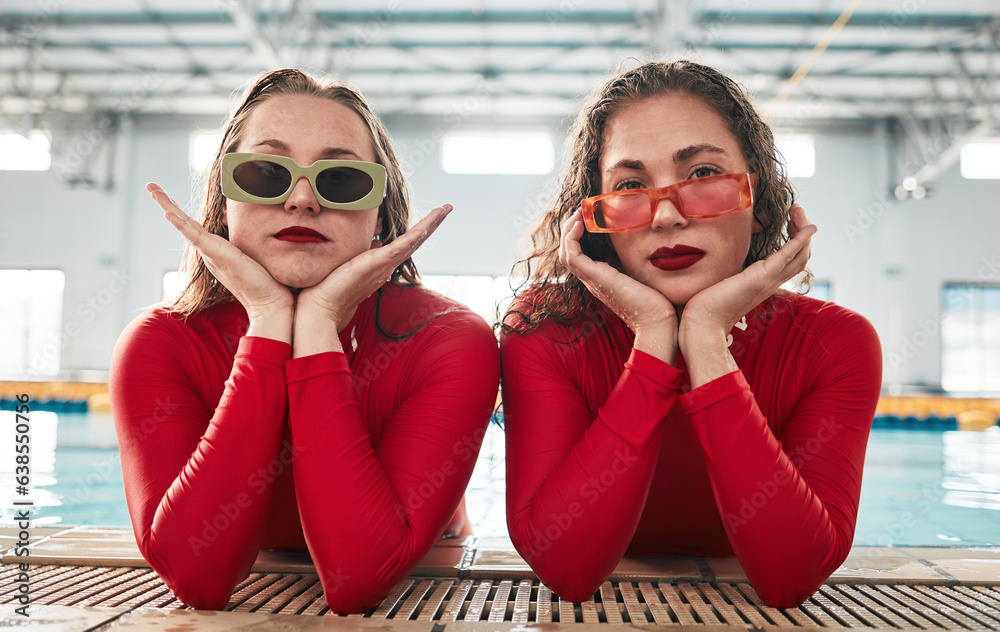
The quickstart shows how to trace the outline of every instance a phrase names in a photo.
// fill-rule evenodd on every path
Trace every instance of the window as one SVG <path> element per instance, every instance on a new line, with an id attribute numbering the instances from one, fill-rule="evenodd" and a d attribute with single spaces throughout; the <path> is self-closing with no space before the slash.
<path id="1" fill-rule="evenodd" d="M 809 296 L 818 300 L 827 301 L 831 301 L 831 285 L 829 281 L 813 280 L 811 284 L 808 288 L 799 283 L 796 277 L 782 285 L 782 289 Z"/>
<path id="2" fill-rule="evenodd" d="M 484 133 L 475 135 L 455 134 L 446 135 L 443 140 L 442 165 L 445 172 L 455 174 L 550 174 L 554 167 L 554 148 L 551 136 L 545 133 L 491 134 Z"/>
<path id="3" fill-rule="evenodd" d="M 1000 140 L 983 142 L 967 143 L 962 146 L 960 153 L 960 169 L 963 177 L 969 179 L 1000 179 Z"/>
<path id="4" fill-rule="evenodd" d="M 50 145 L 48 137 L 41 132 L 35 131 L 26 136 L 18 133 L 0 133 L 0 170 L 37 171 L 44 171 L 49 169 L 51 164 Z"/>
<path id="5" fill-rule="evenodd" d="M 429 275 L 425 274 L 420 276 L 425 287 L 466 305 L 491 325 L 495 324 L 498 306 L 501 317 L 512 300 L 514 292 L 511 287 L 518 288 L 524 280 L 518 278 L 478 276 L 442 275 Z"/>
<path id="6" fill-rule="evenodd" d="M 191 134 L 189 144 L 189 166 L 192 171 L 200 174 L 206 172 L 220 146 L 222 139 L 222 134 L 216 133 L 195 132 Z"/>
<path id="7" fill-rule="evenodd" d="M 491 325 L 495 320 L 495 285 L 493 277 L 488 276 L 432 275 L 421 275 L 423 285 L 430 289 L 467 306 Z"/>
<path id="8" fill-rule="evenodd" d="M 941 354 L 941 385 L 944 390 L 969 392 L 984 391 L 1000 391 L 1000 286 L 947 284 L 942 294 L 944 307 L 940 324 L 942 349 Z M 920 327 L 928 337 L 933 337 L 937 324 L 932 320 L 923 322 Z"/>
<path id="9" fill-rule="evenodd" d="M 0 372 L 13 375 L 20 379 L 44 376 L 55 376 L 59 373 L 62 347 L 65 340 L 80 333 L 78 326 L 62 328 L 65 275 L 61 270 L 0 270 L 0 287 L 5 289 L 0 295 L 0 330 L 6 335 L 0 336 Z"/>
<path id="10" fill-rule="evenodd" d="M 187 274 L 179 271 L 169 271 L 164 274 L 162 282 L 163 291 L 162 296 L 163 301 L 169 303 L 175 300 L 186 286 L 188 282 Z"/>
<path id="11" fill-rule="evenodd" d="M 775 144 L 786 165 L 787 173 L 790 177 L 808 178 L 813 176 L 815 172 L 815 154 L 814 141 L 812 135 L 781 135 L 775 137 Z"/>

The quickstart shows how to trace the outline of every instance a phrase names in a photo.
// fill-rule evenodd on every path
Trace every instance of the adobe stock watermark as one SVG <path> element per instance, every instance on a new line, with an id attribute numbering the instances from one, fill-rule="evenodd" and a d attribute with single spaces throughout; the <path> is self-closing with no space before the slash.
<path id="1" fill-rule="evenodd" d="M 78 133 L 75 138 L 58 147 L 58 151 L 54 156 L 52 167 L 58 177 L 65 181 L 73 181 L 78 173 L 78 169 L 84 165 L 88 159 L 108 142 L 108 138 L 117 132 L 118 124 L 116 116 L 136 109 L 166 78 L 166 73 L 155 70 L 146 73 L 130 92 L 117 98 L 110 106 L 109 110 L 100 115 L 93 125 Z"/>
<path id="2" fill-rule="evenodd" d="M 386 28 L 390 25 L 396 14 L 402 10 L 402 3 L 398 0 L 390 0 L 383 9 L 372 12 L 366 24 L 354 28 L 352 45 L 348 51 L 344 60 L 346 66 L 350 67 L 361 53 L 365 51 L 382 37 Z"/>
<path id="3" fill-rule="evenodd" d="M 945 311 L 938 309 L 931 318 L 918 321 L 916 330 L 912 331 L 908 336 L 904 336 L 896 351 L 889 352 L 886 357 L 891 368 L 896 370 L 906 365 L 914 358 L 932 341 L 941 333 L 942 324 L 947 315 Z M 976 281 L 983 284 L 988 283 L 1000 277 L 1000 260 L 997 255 L 993 255 L 989 258 L 982 256 L 977 274 Z M 962 293 L 953 293 L 949 309 L 958 311 L 967 307 L 973 300 L 970 291 Z"/>
<path id="4" fill-rule="evenodd" d="M 901 2 L 893 2 L 890 10 L 879 12 L 886 17 L 880 18 L 878 22 L 879 32 L 884 40 L 889 41 L 891 34 L 902 26 L 912 21 L 920 10 L 927 0 L 904 0 Z"/>
<path id="5" fill-rule="evenodd" d="M 19 369 L 20 379 L 30 379 L 39 375 L 51 361 L 58 357 L 63 349 L 74 339 L 83 334 L 85 326 L 93 322 L 126 288 L 136 278 L 127 273 L 115 270 L 105 287 L 78 304 L 73 311 L 73 317 L 58 334 L 50 333 L 44 343 L 34 348 L 29 359 L 29 367 Z"/>
<path id="6" fill-rule="evenodd" d="M 866 206 L 856 208 L 857 218 L 852 222 L 845 222 L 842 227 L 849 243 L 853 245 L 859 237 L 863 236 L 892 206 L 893 202 L 887 192 L 875 192 L 871 202 Z"/>
<path id="7" fill-rule="evenodd" d="M 356 369 L 353 376 L 353 383 L 355 394 L 359 394 L 383 374 L 402 353 L 412 337 L 408 336 L 401 339 L 393 339 L 383 345 L 379 353 L 370 358 L 366 358 Z M 449 304 L 442 301 L 435 300 L 421 305 L 418 309 L 410 313 L 405 331 L 392 333 L 399 334 L 412 331 L 431 322 L 437 317 L 442 316 L 450 311 Z"/>
<path id="8" fill-rule="evenodd" d="M 906 544 L 904 539 L 908 531 L 917 524 L 920 518 L 927 515 L 934 506 L 939 503 L 943 497 L 943 491 L 934 485 L 925 484 L 908 499 L 908 509 L 899 514 L 898 518 L 884 523 L 884 532 L 866 553 L 866 558 L 875 559 L 892 554 L 884 548 Z"/>
<path id="9" fill-rule="evenodd" d="M 546 20 L 550 28 L 554 29 L 560 27 L 588 1 L 586 0 L 561 0 L 555 9 L 550 9 L 545 11 Z"/>
<path id="10" fill-rule="evenodd" d="M 79 479 L 72 493 L 63 498 L 63 502 L 67 505 L 81 505 L 89 502 L 97 489 L 106 484 L 121 470 L 121 462 L 119 450 L 91 465 L 87 474 Z M 179 404 L 172 402 L 168 395 L 166 399 L 158 398 L 154 401 L 155 407 L 153 411 L 144 417 L 137 424 L 129 424 L 127 431 L 136 443 L 144 442 L 153 436 L 159 424 L 170 419 L 180 408 Z"/>
<path id="11" fill-rule="evenodd" d="M 784 487 L 795 479 L 783 469 L 777 468 L 768 479 L 755 481 L 755 492 L 740 499 L 738 511 L 726 513 L 724 520 L 730 531 L 734 535 L 757 516 L 776 496 L 780 488 Z M 788 452 L 788 457 L 798 471 L 815 457 L 843 428 L 843 424 L 831 419 L 824 418 L 815 436 L 810 438 L 803 444 Z"/>
<path id="12" fill-rule="evenodd" d="M 640 459 L 630 446 L 623 449 L 615 449 L 614 458 L 608 466 L 597 475 L 590 478 L 579 487 L 578 494 L 582 502 L 573 500 L 566 506 L 565 511 L 550 513 L 549 519 L 544 526 L 538 525 L 531 542 L 526 543 L 522 554 L 526 562 L 532 563 L 543 555 L 570 530 L 577 520 L 585 515 L 585 507 L 583 503 L 593 506 L 607 493 L 612 492 L 615 485 Z"/>
<path id="13" fill-rule="evenodd" d="M 536 196 L 527 195 L 523 198 L 518 211 L 510 217 L 514 227 L 518 232 L 522 232 L 536 223 L 542 213 L 554 207 L 558 200 L 560 192 L 559 187 L 555 180 L 550 178 L 541 193 Z"/>
<path id="14" fill-rule="evenodd" d="M 483 79 L 477 83 L 471 94 L 452 104 L 446 111 L 444 115 L 446 125 L 433 129 L 427 136 L 416 141 L 410 146 L 406 146 L 404 151 L 399 152 L 399 160 L 402 171 L 405 177 L 410 178 L 418 167 L 424 164 L 428 159 L 437 154 L 447 133 L 458 126 L 466 119 L 476 113 L 485 101 L 496 92 L 496 82 L 491 79 Z"/>
<path id="15" fill-rule="evenodd" d="M 36 4 L 38 10 L 33 13 L 30 18 L 21 21 L 16 29 L 10 33 L 12 40 L 19 45 L 27 45 L 37 38 L 43 30 L 50 26 L 53 17 L 64 9 L 69 0 L 39 0 Z"/>
<path id="16" fill-rule="evenodd" d="M 265 466 L 260 466 L 247 477 L 246 486 L 252 493 L 241 491 L 231 498 L 218 503 L 216 516 L 202 520 L 202 530 L 200 535 L 188 535 L 188 543 L 195 557 L 199 557 L 202 551 L 220 538 L 239 518 L 243 511 L 259 501 L 255 497 L 263 494 L 272 488 L 274 482 L 287 468 L 292 466 L 295 458 L 299 456 L 303 449 L 284 440 L 280 454 Z"/>
<path id="17" fill-rule="evenodd" d="M 604 330 L 607 319 L 605 312 L 598 307 L 594 309 L 586 309 L 582 314 L 582 319 L 578 328 L 578 335 L 573 339 L 567 342 L 557 344 L 558 353 L 560 358 L 564 359 L 582 350 L 589 339 L 599 332 Z"/>
<path id="18" fill-rule="evenodd" d="M 689 58 L 696 58 L 700 56 L 701 48 L 712 46 L 716 42 L 726 29 L 734 23 L 738 12 L 747 10 L 751 4 L 750 0 L 736 0 L 732 2 L 733 8 L 720 11 L 718 15 L 695 31 L 694 37 L 688 44 L 685 56 Z"/>
<path id="19" fill-rule="evenodd" d="M 445 458 L 439 467 L 425 472 L 423 478 L 419 483 L 399 495 L 403 502 L 396 503 L 395 510 L 399 522 L 405 522 L 407 515 L 419 510 L 436 495 L 445 485 L 447 481 L 460 472 L 472 474 L 466 465 L 477 457 L 489 428 L 487 424 L 456 440 L 452 446 L 452 453 L 457 459 Z"/>

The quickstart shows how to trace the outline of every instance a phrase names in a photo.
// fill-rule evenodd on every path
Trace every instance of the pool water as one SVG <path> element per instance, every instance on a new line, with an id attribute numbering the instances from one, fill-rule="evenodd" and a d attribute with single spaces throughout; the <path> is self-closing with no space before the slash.
<path id="1" fill-rule="evenodd" d="M 1000 545 L 1000 427 L 981 432 L 873 429 L 867 454 L 855 545 L 906 545 L 957 546 Z M 33 525 L 129 525 L 113 423 L 110 414 L 32 412 L 32 488 L 28 497 L 34 502 Z M 507 538 L 504 501 L 505 473 L 503 431 L 491 424 L 466 496 L 468 513 L 479 536 Z M 0 525 L 10 525 L 14 517 L 13 500 L 27 497 L 16 496 L 14 487 L 13 412 L 0 411 L 0 456 L 0 480 Z"/>

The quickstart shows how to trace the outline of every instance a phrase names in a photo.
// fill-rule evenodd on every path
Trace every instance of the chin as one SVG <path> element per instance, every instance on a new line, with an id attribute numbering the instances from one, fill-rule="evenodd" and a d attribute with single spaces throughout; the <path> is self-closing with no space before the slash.
<path id="1" fill-rule="evenodd" d="M 287 271 L 279 273 L 271 272 L 271 276 L 279 283 L 293 289 L 305 289 L 317 285 L 327 277 L 332 270 L 325 271 L 309 271 L 289 272 Z"/>
<path id="2" fill-rule="evenodd" d="M 688 302 L 704 287 L 700 286 L 695 287 L 688 284 L 667 283 L 659 282 L 645 283 L 660 293 L 677 308 L 683 306 Z"/>

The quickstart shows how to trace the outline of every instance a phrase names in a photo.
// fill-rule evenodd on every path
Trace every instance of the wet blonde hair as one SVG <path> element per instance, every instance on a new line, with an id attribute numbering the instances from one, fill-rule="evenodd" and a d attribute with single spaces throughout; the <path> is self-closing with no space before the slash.
<path id="1" fill-rule="evenodd" d="M 383 244 L 388 244 L 407 230 L 409 222 L 409 198 L 402 169 L 393 151 L 386 131 L 364 98 L 359 92 L 336 80 L 321 83 L 298 69 L 283 69 L 263 74 L 253 81 L 229 119 L 219 148 L 209 170 L 205 198 L 200 215 L 200 222 L 210 232 L 229 240 L 228 228 L 223 224 L 226 200 L 221 191 L 221 162 L 224 154 L 235 151 L 244 135 L 248 119 L 259 105 L 272 97 L 286 95 L 307 95 L 325 98 L 348 107 L 362 119 L 369 133 L 377 163 L 384 166 L 387 173 L 386 196 L 379 207 L 382 228 L 379 238 Z M 163 309 L 186 317 L 211 306 L 234 300 L 232 295 L 213 275 L 196 249 L 188 245 L 182 269 L 188 272 L 190 280 L 178 298 Z M 412 259 L 407 259 L 392 272 L 391 280 L 415 285 L 419 283 L 419 276 Z"/>

